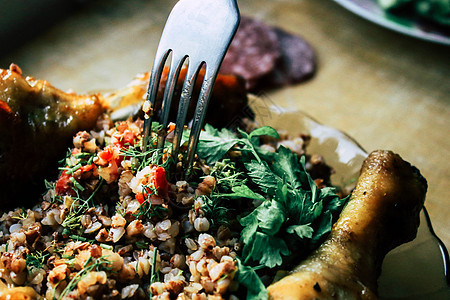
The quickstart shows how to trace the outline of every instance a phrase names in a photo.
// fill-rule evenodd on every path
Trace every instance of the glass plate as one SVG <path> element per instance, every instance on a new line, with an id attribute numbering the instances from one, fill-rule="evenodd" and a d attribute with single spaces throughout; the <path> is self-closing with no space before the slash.
<path id="1" fill-rule="evenodd" d="M 417 236 L 413 241 L 402 245 L 388 253 L 383 263 L 378 292 L 381 299 L 450 299 L 449 255 L 444 245 L 434 233 L 427 213 L 424 207 L 420 216 L 421 220 Z M 268 99 L 263 99 L 250 95 L 249 104 L 256 116 L 256 122 L 261 126 L 267 125 L 279 129 L 286 130 L 292 135 L 303 133 L 309 133 L 312 138 L 308 151 L 312 153 L 318 153 L 323 155 L 328 164 L 332 166 L 336 172 L 332 177 L 333 184 L 348 187 L 354 184 L 358 176 L 363 161 L 367 155 L 366 151 L 353 139 L 339 130 L 322 125 L 304 113 L 299 111 L 280 108 Z"/>
<path id="2" fill-rule="evenodd" d="M 377 5 L 376 0 L 333 0 L 345 8 L 357 15 L 372 22 L 392 30 L 421 39 L 446 45 L 450 45 L 450 37 L 439 27 L 416 21 L 416 20 L 404 17 L 396 16 L 387 13 Z"/>

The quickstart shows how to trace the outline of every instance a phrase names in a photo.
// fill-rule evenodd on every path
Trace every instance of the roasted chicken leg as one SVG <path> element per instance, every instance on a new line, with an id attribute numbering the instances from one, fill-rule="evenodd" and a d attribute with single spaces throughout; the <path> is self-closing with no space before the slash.
<path id="1" fill-rule="evenodd" d="M 377 279 L 381 270 L 381 264 L 387 252 L 399 245 L 413 239 L 416 235 L 419 222 L 419 213 L 422 208 L 427 188 L 426 180 L 422 177 L 417 169 L 406 162 L 398 155 L 388 151 L 374 151 L 364 162 L 358 182 L 349 202 L 342 212 L 327 240 L 308 258 L 294 270 L 292 274 L 275 283 L 268 288 L 271 298 L 276 299 L 376 299 Z"/>
<path id="2" fill-rule="evenodd" d="M 98 118 L 106 109 L 101 100 L 101 95 L 77 95 L 73 93 L 66 93 L 57 89 L 45 81 L 23 76 L 19 67 L 12 64 L 9 69 L 0 71 L 0 197 L 2 205 L 24 205 L 28 202 L 36 195 L 38 185 L 43 186 L 43 175 L 50 170 L 56 170 L 57 160 L 61 159 L 70 145 L 72 138 L 78 131 L 93 128 Z"/>

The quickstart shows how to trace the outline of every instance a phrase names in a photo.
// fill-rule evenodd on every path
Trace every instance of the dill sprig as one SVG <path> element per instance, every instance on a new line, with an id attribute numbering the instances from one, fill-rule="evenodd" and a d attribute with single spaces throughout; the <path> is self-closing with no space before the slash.
<path id="1" fill-rule="evenodd" d="M 246 183 L 247 179 L 243 177 L 244 172 L 239 172 L 234 162 L 229 159 L 223 159 L 215 164 L 211 172 L 211 176 L 215 177 L 216 181 L 216 190 L 225 188 L 231 190 L 233 187 L 242 185 Z"/>
<path id="2" fill-rule="evenodd" d="M 44 179 L 45 188 L 45 192 L 41 195 L 44 197 L 49 197 L 45 199 L 51 200 L 49 201 L 55 204 L 59 198 L 56 194 L 55 190 L 56 186 L 56 182 L 51 182 Z"/>
<path id="3" fill-rule="evenodd" d="M 157 194 L 157 188 L 155 188 L 153 183 L 152 183 L 148 185 L 143 185 L 142 192 L 144 200 L 145 199 L 146 199 L 139 207 L 138 211 L 136 214 L 132 214 L 136 219 L 143 215 L 144 216 L 148 215 L 152 212 L 152 207 L 150 199 L 151 195 Z"/>
<path id="4" fill-rule="evenodd" d="M 14 219 L 23 220 L 25 220 L 27 217 L 28 219 L 28 213 L 26 209 L 24 208 L 20 208 L 19 210 L 19 214 L 16 216 L 11 217 Z"/>
<path id="5" fill-rule="evenodd" d="M 134 214 L 132 214 L 133 217 L 137 219 L 141 216 L 145 216 L 150 214 L 152 210 L 152 206 L 150 201 L 148 200 L 146 200 L 140 205 L 138 211 Z"/>
<path id="6" fill-rule="evenodd" d="M 30 253 L 30 254 L 26 256 L 26 262 L 27 270 L 30 271 L 32 270 L 30 269 L 36 268 L 34 269 L 42 268 L 46 257 L 50 255 L 49 253 L 45 254 L 44 255 L 42 251 L 35 251 L 37 252 Z"/>
<path id="7" fill-rule="evenodd" d="M 235 195 L 234 190 L 237 187 L 241 187 L 245 185 L 247 180 L 243 175 L 243 172 L 240 172 L 235 165 L 236 164 L 229 159 L 224 159 L 216 163 L 210 174 L 212 176 L 216 179 L 216 184 L 209 197 L 205 195 L 201 196 L 203 204 L 202 207 L 208 220 L 210 221 L 213 228 L 217 228 L 221 225 L 229 225 L 228 216 L 230 208 L 225 205 L 226 203 L 227 196 L 231 196 Z"/>
<path id="8" fill-rule="evenodd" d="M 60 295 L 59 299 L 63 299 L 71 292 L 76 288 L 78 283 L 89 273 L 92 271 L 100 272 L 98 271 L 108 271 L 112 269 L 110 261 L 105 258 L 107 256 L 102 256 L 96 259 L 91 256 L 86 261 L 83 266 L 83 269 L 78 272 L 67 285 Z"/>
<path id="9" fill-rule="evenodd" d="M 171 148 L 171 144 L 167 142 L 163 149 L 149 149 L 143 153 L 141 149 L 140 143 L 137 143 L 136 145 L 128 147 L 127 149 L 121 149 L 121 156 L 132 158 L 134 162 L 131 168 L 139 172 L 144 168 L 149 165 L 156 165 L 161 166 L 165 168 L 169 165 L 171 158 L 164 160 L 163 157 L 168 153 Z"/>
<path id="10" fill-rule="evenodd" d="M 205 217 L 210 221 L 212 228 L 216 228 L 222 225 L 228 225 L 228 216 L 229 208 L 221 205 L 221 199 L 212 195 L 209 197 L 205 195 L 202 195 L 201 198 L 203 202 L 202 208 L 205 213 Z"/>
<path id="11" fill-rule="evenodd" d="M 63 221 L 61 225 L 63 228 L 73 229 L 77 228 L 81 226 L 81 218 L 84 213 L 90 208 L 94 206 L 94 204 L 92 200 L 94 196 L 102 185 L 103 181 L 101 178 L 96 188 L 90 196 L 85 200 L 80 197 L 78 191 L 76 191 L 77 196 L 74 198 L 72 203 L 69 209 L 69 213 L 68 214 Z"/>
<path id="12" fill-rule="evenodd" d="M 124 203 L 121 201 L 117 201 L 116 206 L 115 212 L 123 217 L 125 217 L 126 209 Z"/>
<path id="13" fill-rule="evenodd" d="M 133 217 L 137 219 L 141 216 L 146 216 L 150 218 L 154 216 L 158 217 L 162 217 L 163 213 L 167 211 L 167 209 L 161 206 L 152 206 L 150 200 L 146 200 L 140 205 L 138 210 L 136 214 L 132 214 Z"/>
<path id="14" fill-rule="evenodd" d="M 121 155 L 127 157 L 134 159 L 134 165 L 131 167 L 138 172 L 144 168 L 149 165 L 157 165 L 165 168 L 168 167 L 172 159 L 169 154 L 173 144 L 166 140 L 163 149 L 151 148 L 145 151 L 142 151 L 142 140 L 139 140 L 134 146 L 130 145 L 125 149 L 121 149 Z M 157 132 L 161 130 L 162 125 L 157 122 L 152 122 L 152 132 Z M 157 143 L 157 136 L 155 135 L 150 137 L 149 145 L 153 145 Z M 162 159 L 167 155 L 167 159 Z"/>

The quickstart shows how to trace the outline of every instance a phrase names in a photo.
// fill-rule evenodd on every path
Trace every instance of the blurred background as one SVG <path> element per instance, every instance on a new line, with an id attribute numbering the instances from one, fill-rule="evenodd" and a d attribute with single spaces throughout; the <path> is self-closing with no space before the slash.
<path id="1" fill-rule="evenodd" d="M 241 13 L 263 21 L 305 38 L 313 46 L 317 56 L 317 71 L 313 78 L 300 84 L 259 93 L 279 106 L 300 109 L 325 124 L 342 130 L 352 136 L 369 152 L 376 149 L 389 149 L 397 152 L 420 169 L 429 182 L 429 190 L 426 204 L 436 232 L 446 245 L 450 247 L 450 193 L 448 188 L 450 177 L 450 47 L 405 35 L 377 25 L 352 13 L 331 0 L 238 0 Z M 33 1 L 0 1 L 0 68 L 8 68 L 11 62 L 19 65 L 25 75 L 47 80 L 57 88 L 79 92 L 108 91 L 124 87 L 136 74 L 150 70 L 161 32 L 168 14 L 176 1 L 172 0 L 132 0 L 128 1 L 110 0 L 75 0 L 67 1 L 49 0 Z"/>

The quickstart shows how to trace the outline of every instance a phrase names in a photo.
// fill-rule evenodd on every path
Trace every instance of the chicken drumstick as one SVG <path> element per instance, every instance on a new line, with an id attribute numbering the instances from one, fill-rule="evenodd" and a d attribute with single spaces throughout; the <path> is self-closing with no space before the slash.
<path id="1" fill-rule="evenodd" d="M 410 241 L 416 236 L 419 219 L 419 213 L 423 205 L 427 188 L 426 180 L 422 177 L 417 169 L 406 162 L 398 155 L 388 151 L 374 151 L 364 162 L 357 185 L 349 202 L 342 212 L 327 240 L 305 261 L 295 269 L 292 274 L 272 285 L 268 289 L 272 299 L 376 299 L 377 279 L 381 270 L 381 265 L 385 255 L 392 249 L 403 243 Z"/>

